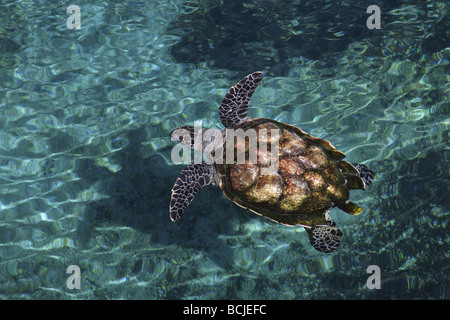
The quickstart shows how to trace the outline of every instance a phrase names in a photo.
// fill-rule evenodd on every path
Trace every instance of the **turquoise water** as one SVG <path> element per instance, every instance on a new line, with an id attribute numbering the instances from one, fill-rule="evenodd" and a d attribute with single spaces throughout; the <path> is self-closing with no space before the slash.
<path id="1" fill-rule="evenodd" d="M 445 1 L 247 1 L 118 1 L 14 1 L 0 1 L 0 298 L 9 299 L 449 299 L 449 115 L 450 5 Z M 247 74 L 260 69 L 265 75 L 251 101 L 251 117 L 266 117 L 297 126 L 314 135 L 331 141 L 350 161 L 364 163 L 378 174 L 372 188 L 354 192 L 350 198 L 365 210 L 355 218 L 337 210 L 330 213 L 345 235 L 340 249 L 329 255 L 316 252 L 310 245 L 304 229 L 282 226 L 243 210 L 224 198 L 219 188 L 203 188 L 180 221 L 170 222 L 168 208 L 171 188 L 183 166 L 174 166 L 169 156 L 175 143 L 167 136 L 175 127 L 201 120 L 204 127 L 221 127 L 217 108 L 229 87 Z M 381 8 L 381 29 L 368 30 L 366 8 L 374 3 Z M 70 15 L 65 11 L 71 3 L 80 7 L 81 29 L 68 29 L 66 22 Z M 381 289 L 370 289 L 366 286 L 370 264 L 380 266 Z M 70 264 L 80 267 L 80 288 L 70 289 L 66 284 Z"/>

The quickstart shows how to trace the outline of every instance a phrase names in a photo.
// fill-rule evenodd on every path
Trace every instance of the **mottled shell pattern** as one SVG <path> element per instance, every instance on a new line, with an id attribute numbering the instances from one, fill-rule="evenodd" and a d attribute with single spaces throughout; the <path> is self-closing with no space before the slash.
<path id="1" fill-rule="evenodd" d="M 244 130 L 253 129 L 257 132 L 258 147 L 261 143 L 260 139 L 265 137 L 266 153 L 259 148 L 249 148 L 249 140 L 246 139 L 245 148 L 239 149 L 237 142 L 234 149 L 235 160 L 237 160 L 239 150 L 245 150 L 245 163 L 219 165 L 215 166 L 220 178 L 219 186 L 228 198 L 243 207 L 281 223 L 289 225 L 301 225 L 308 226 L 321 224 L 324 212 L 336 206 L 352 214 L 358 214 L 361 208 L 353 208 L 346 202 L 349 197 L 349 189 L 364 189 L 364 184 L 358 175 L 358 171 L 350 164 L 342 160 L 346 154 L 336 150 L 328 141 L 313 137 L 297 128 L 268 119 L 253 119 L 238 126 Z M 271 146 L 274 141 L 278 141 L 278 154 L 274 155 L 271 151 Z M 252 157 L 251 152 L 256 152 L 256 162 L 250 161 Z M 267 134 L 259 135 L 260 129 L 266 129 Z M 271 132 L 279 132 L 272 137 Z M 268 169 L 263 174 L 262 168 Z M 226 151 L 223 155 L 225 163 Z"/>

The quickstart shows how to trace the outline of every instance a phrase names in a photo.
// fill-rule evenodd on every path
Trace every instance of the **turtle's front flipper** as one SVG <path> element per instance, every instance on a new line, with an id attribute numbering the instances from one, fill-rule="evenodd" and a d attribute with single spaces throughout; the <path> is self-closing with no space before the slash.
<path id="1" fill-rule="evenodd" d="M 250 74 L 241 80 L 228 91 L 219 108 L 220 119 L 223 125 L 227 128 L 236 126 L 246 121 L 247 119 L 247 114 L 248 104 L 255 89 L 262 78 L 262 72 L 255 72 Z"/>
<path id="2" fill-rule="evenodd" d="M 330 253 L 336 250 L 340 246 L 341 238 L 343 234 L 336 226 L 318 226 L 314 227 L 305 227 L 309 237 L 311 245 L 318 251 L 324 253 Z"/>
<path id="3" fill-rule="evenodd" d="M 210 184 L 217 185 L 217 174 L 213 165 L 202 163 L 200 164 L 196 164 L 190 165 L 183 169 L 175 183 L 174 187 L 172 189 L 172 194 L 170 204 L 170 217 L 172 221 L 180 219 L 185 209 L 192 201 L 196 193 L 203 187 Z"/>

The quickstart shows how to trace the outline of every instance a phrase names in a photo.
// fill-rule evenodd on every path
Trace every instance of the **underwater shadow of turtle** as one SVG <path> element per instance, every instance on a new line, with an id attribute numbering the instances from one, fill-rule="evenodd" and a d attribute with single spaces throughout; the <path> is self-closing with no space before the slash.
<path id="1" fill-rule="evenodd" d="M 167 165 L 161 156 L 155 155 L 146 158 L 142 157 L 140 151 L 142 142 L 148 139 L 146 130 L 141 128 L 128 131 L 126 138 L 129 142 L 126 146 L 109 157 L 112 163 L 117 163 L 121 168 L 118 172 L 113 172 L 99 165 L 95 160 L 87 159 L 80 159 L 76 168 L 77 173 L 80 178 L 89 181 L 93 184 L 97 184 L 96 189 L 104 198 L 89 202 L 84 215 L 84 220 L 80 223 L 78 232 L 81 237 L 88 240 L 94 227 L 104 222 L 112 223 L 114 225 L 124 225 L 143 232 L 157 234 L 152 238 L 158 241 L 166 241 L 162 231 L 167 228 L 171 229 L 171 225 L 160 218 L 166 209 L 165 203 L 168 199 L 167 190 L 171 188 L 167 178 L 177 169 Z"/>
<path id="2" fill-rule="evenodd" d="M 333 147 L 328 141 L 311 136 L 298 128 L 269 119 L 250 119 L 247 114 L 249 101 L 262 78 L 262 72 L 254 72 L 245 77 L 229 90 L 218 109 L 222 124 L 226 127 L 223 134 L 228 135 L 228 129 L 256 130 L 257 146 L 263 144 L 270 147 L 274 140 L 279 147 L 274 161 L 278 161 L 278 168 L 268 174 L 264 170 L 272 163 L 261 160 L 275 156 L 267 154 L 267 149 L 251 149 L 248 143 L 244 149 L 247 161 L 239 165 L 234 150 L 238 148 L 239 141 L 232 140 L 234 144 L 231 150 L 227 150 L 227 141 L 223 142 L 223 160 L 209 164 L 205 162 L 190 165 L 182 170 L 172 189 L 172 194 L 169 207 L 171 221 L 180 219 L 198 191 L 208 185 L 218 186 L 231 201 L 242 207 L 276 222 L 290 226 L 300 225 L 306 229 L 311 243 L 316 250 L 325 253 L 330 253 L 336 250 L 341 242 L 342 233 L 328 214 L 332 208 L 336 207 L 352 215 L 359 215 L 363 209 L 349 200 L 349 191 L 353 189 L 364 189 L 372 184 L 375 173 L 362 164 L 351 164 L 343 160 L 347 156 Z M 205 151 L 209 149 L 208 141 L 198 145 L 194 143 L 195 130 L 190 126 L 184 126 L 185 132 L 191 135 L 191 139 L 177 140 L 193 148 L 200 147 Z M 249 155 L 253 152 L 257 153 L 257 163 L 252 163 Z M 229 161 L 227 153 L 231 152 L 233 161 Z M 266 133 L 261 136 L 260 131 Z"/>
<path id="3" fill-rule="evenodd" d="M 76 168 L 76 174 L 82 179 L 96 185 L 95 189 L 106 198 L 88 202 L 83 217 L 77 227 L 77 233 L 82 245 L 88 246 L 92 241 L 95 227 L 105 224 L 113 230 L 115 226 L 126 226 L 143 233 L 148 241 L 143 246 L 158 247 L 175 245 L 186 249 L 198 248 L 219 265 L 223 267 L 228 267 L 231 263 L 218 254 L 218 247 L 224 253 L 227 249 L 218 238 L 219 233 L 227 233 L 231 228 L 226 220 L 225 213 L 217 215 L 208 214 L 209 199 L 221 197 L 221 193 L 218 189 L 204 190 L 192 207 L 198 214 L 192 217 L 193 223 L 199 215 L 202 223 L 173 224 L 167 216 L 167 203 L 170 198 L 170 190 L 172 186 L 172 179 L 180 170 L 179 166 L 169 166 L 159 154 L 144 158 L 141 155 L 142 142 L 149 139 L 147 132 L 144 128 L 129 130 L 126 136 L 129 144 L 110 157 L 111 162 L 119 164 L 122 170 L 114 172 L 98 165 L 94 160 L 86 159 L 81 159 Z M 170 155 L 170 148 L 161 151 Z M 211 203 L 211 211 L 218 211 L 213 208 Z"/>

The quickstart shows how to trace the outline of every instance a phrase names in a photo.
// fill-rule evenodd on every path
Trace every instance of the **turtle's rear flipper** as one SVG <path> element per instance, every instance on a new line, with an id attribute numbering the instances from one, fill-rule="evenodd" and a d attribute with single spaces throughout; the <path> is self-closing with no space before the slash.
<path id="1" fill-rule="evenodd" d="M 318 226 L 314 227 L 305 227 L 309 237 L 311 245 L 318 251 L 324 253 L 330 253 L 335 251 L 339 247 L 341 242 L 342 232 L 335 226 Z"/>
<path id="2" fill-rule="evenodd" d="M 180 219 L 185 209 L 192 201 L 196 193 L 203 187 L 210 184 L 217 185 L 217 174 L 214 166 L 204 163 L 196 164 L 190 165 L 183 169 L 175 183 L 174 187 L 172 189 L 172 194 L 170 204 L 170 217 L 172 221 Z"/>
<path id="3" fill-rule="evenodd" d="M 359 172 L 359 176 L 363 182 L 364 184 L 364 189 L 367 187 L 371 186 L 372 183 L 375 176 L 375 173 L 366 166 L 362 164 L 355 163 L 353 164 L 352 164 L 357 170 Z"/>

